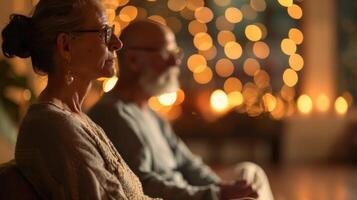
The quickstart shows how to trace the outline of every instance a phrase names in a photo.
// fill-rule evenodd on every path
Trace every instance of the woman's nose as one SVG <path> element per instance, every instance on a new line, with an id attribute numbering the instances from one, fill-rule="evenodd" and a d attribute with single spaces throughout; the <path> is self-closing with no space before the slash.
<path id="1" fill-rule="evenodd" d="M 109 49 L 109 50 L 113 51 L 117 51 L 121 49 L 123 46 L 123 44 L 119 38 L 113 34 L 110 42 L 108 47 Z"/>

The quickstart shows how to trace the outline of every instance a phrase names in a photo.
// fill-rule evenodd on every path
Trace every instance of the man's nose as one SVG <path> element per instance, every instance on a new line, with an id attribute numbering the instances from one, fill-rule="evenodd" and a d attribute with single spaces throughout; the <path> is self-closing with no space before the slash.
<path id="1" fill-rule="evenodd" d="M 109 47 L 109 50 L 113 51 L 117 51 L 121 49 L 123 46 L 123 44 L 119 38 L 113 34 L 108 47 Z"/>

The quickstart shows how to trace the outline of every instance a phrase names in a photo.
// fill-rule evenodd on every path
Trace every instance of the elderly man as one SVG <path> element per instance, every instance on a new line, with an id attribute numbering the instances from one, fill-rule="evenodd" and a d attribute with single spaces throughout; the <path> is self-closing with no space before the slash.
<path id="1" fill-rule="evenodd" d="M 262 200 L 272 200 L 270 188 L 263 171 L 257 166 L 251 163 L 241 165 L 242 176 L 251 180 L 232 182 L 224 182 L 202 162 L 197 156 L 193 155 L 183 142 L 174 133 L 170 125 L 148 107 L 148 99 L 153 96 L 177 90 L 179 86 L 178 79 L 182 51 L 177 46 L 173 32 L 167 27 L 151 21 L 138 21 L 129 25 L 122 33 L 121 38 L 124 44 L 124 50 L 119 52 L 119 80 L 113 90 L 105 95 L 89 112 L 90 117 L 103 128 L 106 133 L 129 166 L 141 180 L 145 193 L 151 196 L 167 199 L 187 200 L 210 199 L 232 199 L 246 197 L 257 197 L 257 192 Z"/>

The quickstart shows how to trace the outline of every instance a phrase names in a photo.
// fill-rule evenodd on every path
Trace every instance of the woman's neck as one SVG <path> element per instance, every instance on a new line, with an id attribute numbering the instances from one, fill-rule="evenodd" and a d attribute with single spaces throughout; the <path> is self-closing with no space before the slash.
<path id="1" fill-rule="evenodd" d="M 82 113 L 82 104 L 91 86 L 91 80 L 86 80 L 82 79 L 78 80 L 75 79 L 71 84 L 67 85 L 63 78 L 49 77 L 48 78 L 48 83 L 44 91 L 40 94 L 39 101 L 42 102 L 52 102 L 64 109 L 66 109 L 76 113 Z"/>

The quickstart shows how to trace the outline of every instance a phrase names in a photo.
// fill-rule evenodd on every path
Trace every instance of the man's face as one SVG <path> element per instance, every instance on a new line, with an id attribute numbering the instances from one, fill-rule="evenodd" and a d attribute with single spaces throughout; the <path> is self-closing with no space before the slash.
<path id="1" fill-rule="evenodd" d="M 144 53 L 141 58 L 142 59 L 141 72 L 139 80 L 139 83 L 146 94 L 150 96 L 154 96 L 164 94 L 162 93 L 175 92 L 179 87 L 179 81 L 178 79 L 180 71 L 179 66 L 181 62 L 181 50 L 177 46 L 174 35 L 171 31 L 168 30 L 167 29 L 161 38 L 161 42 L 155 44 L 142 49 Z"/>

